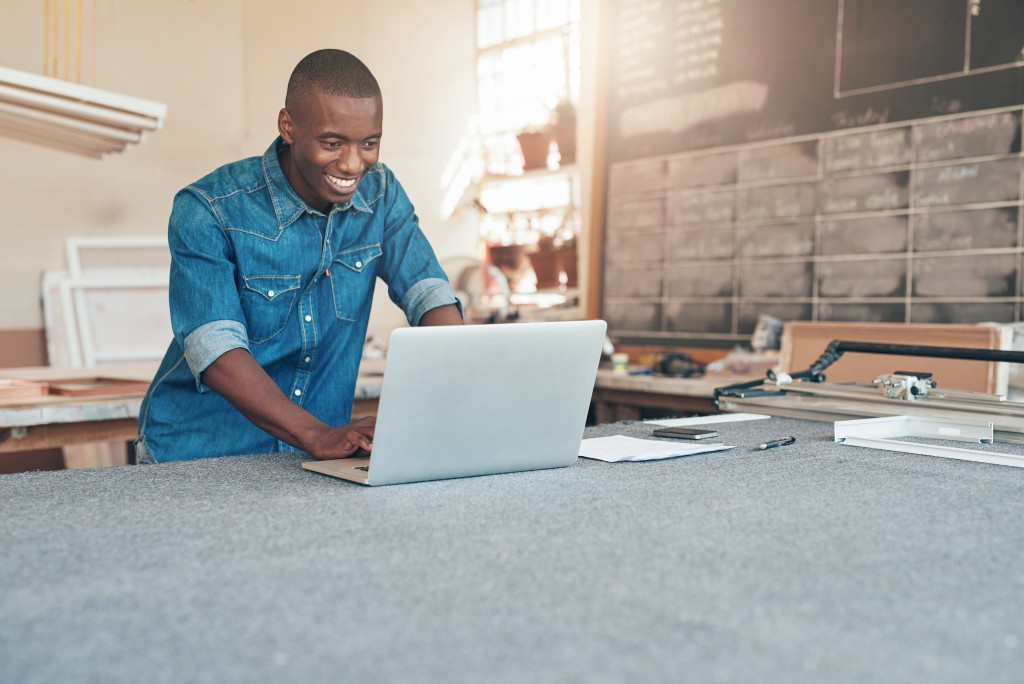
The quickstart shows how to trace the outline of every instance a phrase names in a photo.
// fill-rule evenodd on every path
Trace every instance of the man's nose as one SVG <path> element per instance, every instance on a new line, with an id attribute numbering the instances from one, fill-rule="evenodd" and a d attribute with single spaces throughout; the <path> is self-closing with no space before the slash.
<path id="1" fill-rule="evenodd" d="M 342 148 L 339 161 L 339 166 L 343 172 L 349 175 L 360 174 L 363 169 L 363 163 L 358 146 L 352 145 L 348 145 Z"/>

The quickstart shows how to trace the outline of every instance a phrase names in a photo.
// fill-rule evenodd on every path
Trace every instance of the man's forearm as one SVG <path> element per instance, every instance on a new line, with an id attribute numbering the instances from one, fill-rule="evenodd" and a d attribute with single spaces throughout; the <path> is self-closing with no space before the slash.
<path id="1" fill-rule="evenodd" d="M 255 425 L 278 439 L 312 454 L 310 445 L 314 443 L 317 435 L 331 429 L 308 412 L 290 401 L 264 370 L 245 349 L 233 349 L 220 356 L 204 371 L 203 380 L 206 385 L 221 395 Z"/>
<path id="2" fill-rule="evenodd" d="M 463 319 L 457 306 L 453 304 L 450 304 L 429 310 L 421 316 L 418 326 L 425 326 L 459 325 L 463 324 Z"/>

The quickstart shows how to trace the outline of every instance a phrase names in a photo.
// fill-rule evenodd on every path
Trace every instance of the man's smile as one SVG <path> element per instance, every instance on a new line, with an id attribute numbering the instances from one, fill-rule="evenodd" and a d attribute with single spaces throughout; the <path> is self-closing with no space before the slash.
<path id="1" fill-rule="evenodd" d="M 325 173 L 325 177 L 334 185 L 342 189 L 352 189 L 359 179 L 357 178 L 346 179 L 332 176 L 332 175 Z"/>

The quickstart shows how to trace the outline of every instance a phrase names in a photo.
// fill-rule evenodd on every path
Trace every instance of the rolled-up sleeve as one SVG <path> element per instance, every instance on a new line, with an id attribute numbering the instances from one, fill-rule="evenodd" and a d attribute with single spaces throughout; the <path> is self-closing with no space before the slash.
<path id="1" fill-rule="evenodd" d="M 229 241 L 208 198 L 190 187 L 180 192 L 175 198 L 168 229 L 168 242 L 171 254 L 169 294 L 172 329 L 175 337 L 184 350 L 187 363 L 196 379 L 198 391 L 205 391 L 200 375 L 218 356 L 233 348 L 248 348 L 246 320 L 240 304 L 235 278 L 236 270 Z"/>
<path id="2" fill-rule="evenodd" d="M 407 291 L 400 304 L 410 324 L 416 326 L 424 314 L 433 309 L 454 304 L 459 308 L 460 315 L 464 315 L 462 304 L 448 281 L 440 278 L 428 278 L 417 282 Z"/>
<path id="3" fill-rule="evenodd" d="M 237 322 L 229 320 L 209 322 L 200 326 L 185 337 L 183 346 L 185 359 L 196 381 L 197 390 L 202 393 L 208 389 L 202 382 L 202 373 L 218 358 L 227 351 L 238 348 L 249 350 L 246 327 Z"/>
<path id="4" fill-rule="evenodd" d="M 388 286 L 388 293 L 393 302 L 403 309 L 410 324 L 416 326 L 426 312 L 432 309 L 453 304 L 457 305 L 462 314 L 462 306 L 438 262 L 431 246 L 421 230 L 413 207 L 404 190 L 389 170 L 385 170 L 382 180 L 384 184 L 383 200 L 373 211 L 386 211 L 383 250 L 383 265 L 379 274 Z"/>

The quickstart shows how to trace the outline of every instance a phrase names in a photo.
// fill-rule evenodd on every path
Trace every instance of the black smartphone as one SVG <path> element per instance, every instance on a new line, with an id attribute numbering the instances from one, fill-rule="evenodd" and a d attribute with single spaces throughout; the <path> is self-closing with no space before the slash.
<path id="1" fill-rule="evenodd" d="M 668 437 L 682 439 L 694 439 L 694 440 L 718 437 L 718 433 L 714 430 L 679 427 L 663 427 L 654 430 L 653 435 L 659 437 Z"/>

